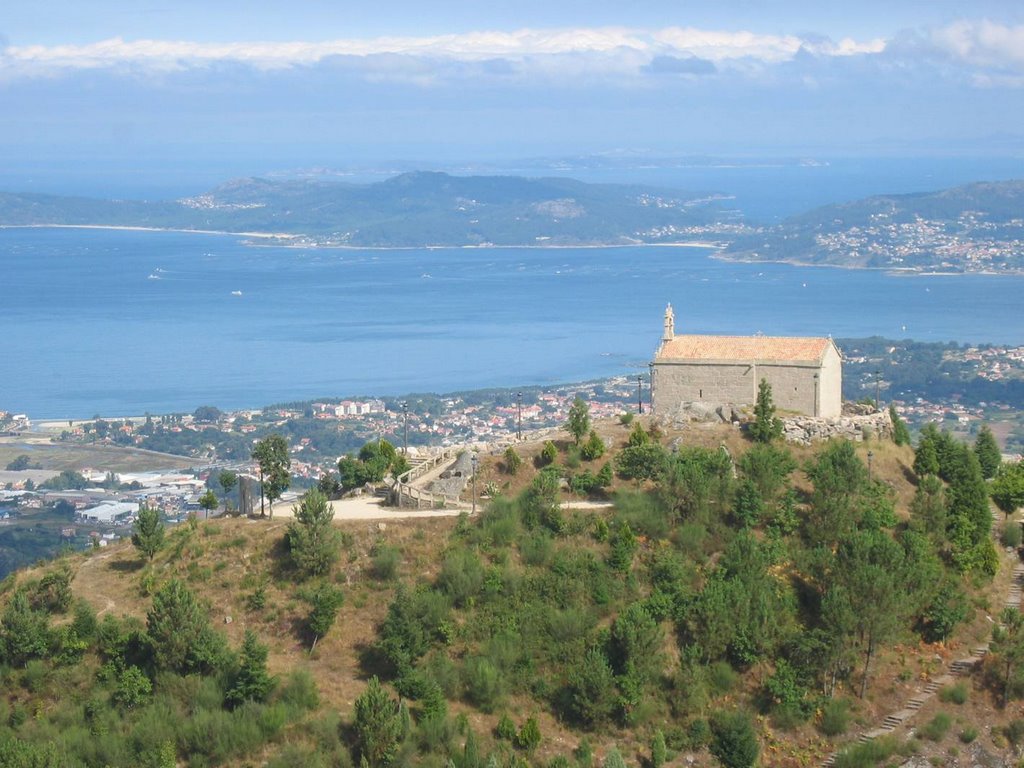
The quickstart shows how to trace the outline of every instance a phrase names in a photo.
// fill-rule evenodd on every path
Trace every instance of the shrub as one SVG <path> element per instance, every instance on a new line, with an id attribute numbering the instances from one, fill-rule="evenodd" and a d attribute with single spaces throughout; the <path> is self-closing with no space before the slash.
<path id="1" fill-rule="evenodd" d="M 515 747 L 532 753 L 539 745 L 542 737 L 536 718 L 531 716 L 526 721 L 521 728 L 515 738 Z"/>
<path id="2" fill-rule="evenodd" d="M 538 466 L 542 467 L 551 465 L 558 459 L 558 449 L 552 441 L 546 441 L 538 457 L 537 462 Z"/>
<path id="3" fill-rule="evenodd" d="M 818 724 L 819 729 L 825 736 L 837 736 L 846 732 L 849 726 L 850 717 L 849 712 L 849 701 L 845 699 L 833 699 L 827 701 L 822 708 L 820 720 Z"/>
<path id="4" fill-rule="evenodd" d="M 968 696 L 968 690 L 965 683 L 961 682 L 951 686 L 946 686 L 939 691 L 939 697 L 942 702 L 960 705 L 964 704 L 967 700 Z"/>
<path id="5" fill-rule="evenodd" d="M 595 460 L 603 455 L 605 451 L 605 445 L 596 431 L 591 430 L 587 441 L 581 447 L 581 457 L 587 461 L 591 461 Z"/>
<path id="6" fill-rule="evenodd" d="M 759 752 L 759 748 L 753 724 L 748 714 L 740 711 L 715 713 L 711 721 L 712 738 L 710 746 L 711 753 L 723 764 L 724 768 L 749 768 L 756 763 Z"/>
<path id="7" fill-rule="evenodd" d="M 922 737 L 934 741 L 940 741 L 946 734 L 949 730 L 952 724 L 952 718 L 946 713 L 940 712 L 925 725 L 918 730 L 918 734 Z"/>
<path id="8" fill-rule="evenodd" d="M 463 680 L 466 698 L 485 712 L 492 712 L 504 696 L 505 688 L 505 681 L 503 673 L 490 659 L 483 657 L 474 657 L 469 660 L 465 666 L 463 673 Z"/>
<path id="9" fill-rule="evenodd" d="M 630 412 L 620 414 L 619 419 L 620 424 L 624 426 L 629 426 L 633 422 L 634 418 L 634 414 Z"/>
<path id="10" fill-rule="evenodd" d="M 319 696 L 316 684 L 312 676 L 307 670 L 297 669 L 292 671 L 278 690 L 275 699 L 295 711 L 314 710 L 319 704 Z"/>
<path id="11" fill-rule="evenodd" d="M 971 743 L 978 737 L 978 731 L 974 726 L 969 726 L 960 732 L 959 737 L 960 741 L 965 744 Z"/>
<path id="12" fill-rule="evenodd" d="M 371 551 L 372 564 L 371 572 L 375 578 L 384 581 L 390 581 L 396 577 L 401 559 L 401 555 L 398 549 L 378 541 L 374 545 Z"/>
<path id="13" fill-rule="evenodd" d="M 895 737 L 887 736 L 856 745 L 838 754 L 834 763 L 835 768 L 871 768 L 884 761 L 896 753 L 899 747 L 899 742 Z"/>
<path id="14" fill-rule="evenodd" d="M 516 729 L 513 721 L 509 718 L 507 714 L 503 714 L 499 720 L 495 728 L 495 737 L 500 740 L 513 741 L 516 736 Z"/>
<path id="15" fill-rule="evenodd" d="M 1022 538 L 1021 527 L 1019 522 L 1011 519 L 1003 522 L 1000 539 L 1002 544 L 1007 547 L 1015 548 L 1020 546 Z"/>
<path id="16" fill-rule="evenodd" d="M 504 453 L 504 467 L 506 472 L 510 475 L 516 475 L 522 465 L 522 459 L 513 447 L 509 446 Z"/>
<path id="17" fill-rule="evenodd" d="M 554 550 L 554 543 L 549 533 L 544 530 L 538 530 L 522 538 L 519 543 L 520 553 L 524 563 L 533 566 L 539 566 L 546 565 L 550 560 Z"/>

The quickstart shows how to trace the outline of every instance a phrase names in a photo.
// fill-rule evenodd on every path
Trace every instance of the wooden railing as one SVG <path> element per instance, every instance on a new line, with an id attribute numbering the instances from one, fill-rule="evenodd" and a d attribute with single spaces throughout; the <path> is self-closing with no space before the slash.
<path id="1" fill-rule="evenodd" d="M 394 506 L 432 509 L 450 507 L 458 504 L 458 497 L 436 493 L 415 487 L 412 483 L 456 457 L 459 448 L 449 447 L 438 453 L 433 455 L 425 461 L 404 473 L 394 480 L 390 488 L 390 504 Z"/>

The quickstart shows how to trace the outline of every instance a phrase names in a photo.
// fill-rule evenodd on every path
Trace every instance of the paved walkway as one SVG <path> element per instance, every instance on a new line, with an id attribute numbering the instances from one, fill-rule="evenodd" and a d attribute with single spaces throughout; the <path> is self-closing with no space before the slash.
<path id="1" fill-rule="evenodd" d="M 335 520 L 390 520 L 458 516 L 461 512 L 466 511 L 466 507 L 424 510 L 403 509 L 384 505 L 385 499 L 374 496 L 367 495 L 352 498 L 330 501 Z M 299 502 L 278 502 L 273 507 L 273 518 L 290 518 L 294 517 L 293 508 Z"/>

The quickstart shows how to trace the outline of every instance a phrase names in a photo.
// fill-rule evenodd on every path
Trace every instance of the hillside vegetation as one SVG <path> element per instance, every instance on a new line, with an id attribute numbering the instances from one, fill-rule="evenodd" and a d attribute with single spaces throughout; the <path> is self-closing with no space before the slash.
<path id="1" fill-rule="evenodd" d="M 376 183 L 362 185 L 308 181 L 279 181 L 255 178 L 232 181 L 201 195 L 176 201 L 113 201 L 28 194 L 0 193 L 0 225 L 82 225 L 135 226 L 302 235 L 322 244 L 373 247 L 422 247 L 426 246 L 618 244 L 683 240 L 682 229 L 728 218 L 712 201 L 698 194 L 631 185 L 589 184 L 569 179 L 484 176 L 459 177 L 437 172 L 413 172 Z"/>
<path id="2" fill-rule="evenodd" d="M 846 743 L 939 670 L 959 645 L 987 640 L 990 590 L 1004 590 L 1007 578 L 990 535 L 992 516 L 978 455 L 939 431 L 926 431 L 919 450 L 876 441 L 791 449 L 775 442 L 747 443 L 734 428 L 692 427 L 666 436 L 646 423 L 592 427 L 584 412 L 575 414 L 567 439 L 519 447 L 482 461 L 479 486 L 494 497 L 476 518 L 332 524 L 318 491 L 308 493 L 295 521 L 227 519 L 179 526 L 165 533 L 144 526 L 136 543 L 75 555 L 11 577 L 3 583 L 0 634 L 4 694 L 0 701 L 0 764 L 16 766 L 333 765 L 515 766 L 808 765 Z M 996 706 L 1021 690 L 1014 645 L 994 645 L 982 676 L 955 697 L 981 707 L 991 728 L 974 735 L 988 750 L 1008 749 L 1015 721 Z M 926 744 L 878 741 L 871 746 L 878 760 L 902 751 L 937 749 L 967 729 L 945 717 Z M 613 499 L 613 506 L 573 510 L 562 507 L 567 494 Z M 875 764 L 859 747 L 839 759 L 843 765 Z"/>

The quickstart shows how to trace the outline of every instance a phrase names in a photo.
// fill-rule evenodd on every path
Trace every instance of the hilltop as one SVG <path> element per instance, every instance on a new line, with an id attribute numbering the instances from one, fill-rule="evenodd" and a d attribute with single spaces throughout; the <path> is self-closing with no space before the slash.
<path id="1" fill-rule="evenodd" d="M 722 257 L 754 261 L 781 261 L 800 264 L 907 270 L 917 272 L 1024 272 L 1024 180 L 997 182 L 981 182 L 929 193 L 877 196 L 853 202 L 825 206 L 792 218 L 773 228 L 734 240 Z"/>
<path id="2" fill-rule="evenodd" d="M 376 702 L 375 744 L 391 745 L 394 764 L 485 766 L 491 753 L 500 765 L 594 765 L 616 746 L 631 766 L 650 755 L 652 739 L 665 736 L 675 765 L 715 765 L 706 745 L 720 743 L 722 718 L 737 708 L 760 747 L 762 765 L 811 765 L 870 730 L 955 661 L 988 640 L 990 619 L 1008 593 L 1013 563 L 1004 555 L 984 555 L 987 532 L 967 549 L 935 526 L 938 496 L 922 497 L 912 449 L 886 442 L 764 449 L 748 442 L 734 426 L 693 424 L 662 434 L 647 421 L 596 423 L 603 450 L 582 455 L 563 431 L 552 444 L 525 441 L 514 448 L 522 466 L 512 474 L 507 453 L 480 456 L 480 517 L 334 522 L 338 558 L 321 574 L 303 578 L 289 554 L 287 521 L 228 518 L 175 527 L 149 563 L 129 542 L 42 565 L 5 580 L 0 598 L 6 659 L 0 756 L 49 741 L 53 765 L 102 765 L 197 765 L 350 765 L 368 749 L 365 715 L 373 675 L 387 682 Z M 881 751 L 947 756 L 960 739 L 963 751 L 1006 755 L 1014 708 L 999 709 L 998 654 L 991 664 L 925 701 L 913 724 L 920 730 L 940 713 L 956 727 L 936 725 L 927 740 L 905 742 L 905 729 L 872 743 Z M 841 628 L 828 620 L 832 586 L 859 557 L 873 562 L 884 554 L 890 587 L 876 596 L 896 622 Z M 224 697 L 239 684 L 239 660 L 220 661 L 221 635 L 232 650 L 242 647 L 248 629 L 267 650 L 266 669 L 279 680 L 268 700 L 233 705 Z M 199 601 L 177 628 L 204 625 L 175 667 L 149 615 L 175 582 Z M 13 616 L 41 618 L 46 612 L 54 633 L 48 648 L 11 644 Z M 344 602 L 311 652 L 310 606 L 339 591 Z M 976 514 L 960 506 L 964 480 L 951 476 L 944 517 Z M 583 493 L 615 504 L 578 511 L 560 510 L 559 501 Z M 864 630 L 878 642 L 861 699 Z M 941 438 L 942 472 L 953 471 L 957 449 Z M 37 609 L 12 614 L 19 591 Z M 618 470 L 610 481 L 599 479 L 613 457 Z"/>
<path id="3" fill-rule="evenodd" d="M 590 184 L 569 179 L 498 176 L 454 176 L 439 172 L 410 172 L 373 184 L 251 178 L 230 181 L 203 194 L 172 201 L 126 201 L 5 193 L 0 195 L 0 226 L 112 226 L 280 234 L 273 243 L 365 247 L 612 245 L 694 241 L 710 236 L 717 225 L 735 216 L 722 211 L 713 195 L 634 185 Z"/>

